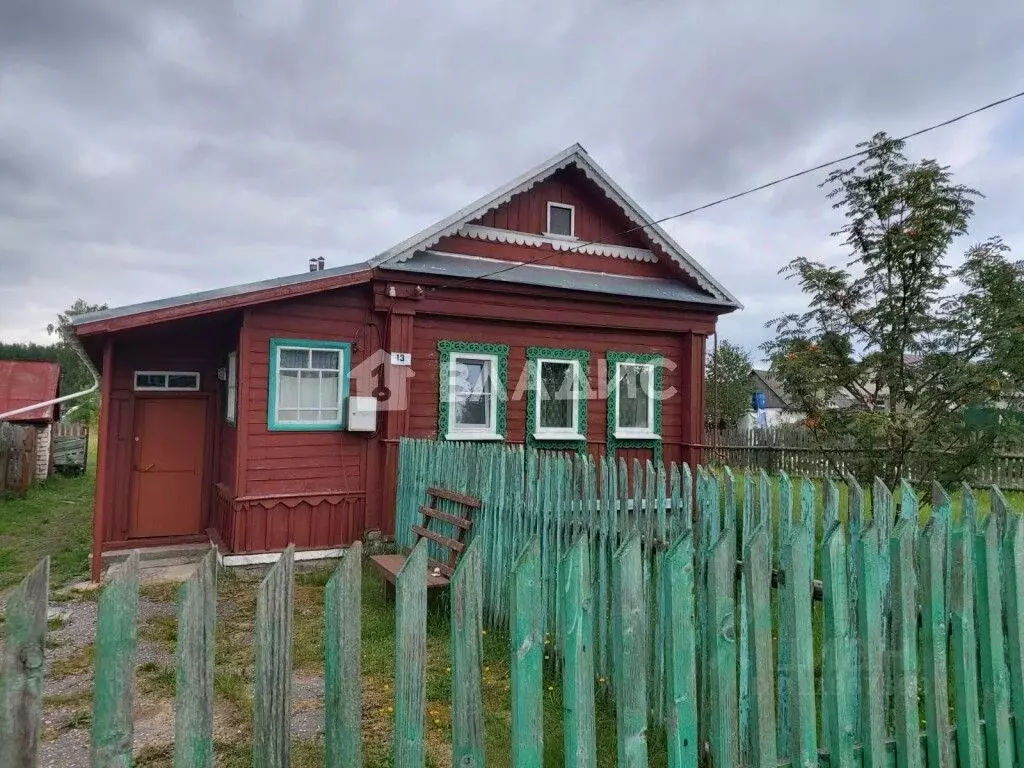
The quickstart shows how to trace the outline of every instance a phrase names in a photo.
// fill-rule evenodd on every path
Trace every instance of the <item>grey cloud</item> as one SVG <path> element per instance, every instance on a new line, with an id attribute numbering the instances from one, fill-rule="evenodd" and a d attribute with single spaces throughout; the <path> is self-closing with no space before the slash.
<path id="1" fill-rule="evenodd" d="M 77 297 L 119 304 L 299 271 L 310 254 L 338 265 L 373 255 L 578 139 L 654 216 L 663 215 L 842 152 L 877 129 L 909 129 L 1015 88 L 1014 75 L 1024 69 L 1024 8 L 1010 0 L 988 3 L 987 13 L 958 4 L 868 2 L 843 10 L 815 4 L 748 4 L 732 11 L 667 2 L 485 3 L 451 0 L 428 4 L 202 0 L 68 1 L 58 12 L 47 4 L 7 0 L 0 13 L 0 337 L 38 338 L 50 317 Z M 836 225 L 815 176 L 670 225 L 672 233 L 752 308 L 723 322 L 723 333 L 760 341 L 763 321 L 795 300 L 795 289 L 775 275 L 779 265 L 796 255 L 836 254 L 826 235 Z M 1013 132 L 995 131 L 965 170 L 979 187 L 1003 168 L 978 219 L 1013 240 L 1021 169 L 1006 171 Z M 1008 106 L 992 118 L 996 128 L 1024 115 L 1024 108 Z"/>

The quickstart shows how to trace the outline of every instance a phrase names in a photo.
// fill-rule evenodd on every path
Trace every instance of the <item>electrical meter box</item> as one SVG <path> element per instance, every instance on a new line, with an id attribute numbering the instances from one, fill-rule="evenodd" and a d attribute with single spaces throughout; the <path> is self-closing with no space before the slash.
<path id="1" fill-rule="evenodd" d="M 348 409 L 347 430 L 357 432 L 373 432 L 376 428 L 377 399 L 373 397 L 361 397 L 351 396 L 348 401 Z"/>

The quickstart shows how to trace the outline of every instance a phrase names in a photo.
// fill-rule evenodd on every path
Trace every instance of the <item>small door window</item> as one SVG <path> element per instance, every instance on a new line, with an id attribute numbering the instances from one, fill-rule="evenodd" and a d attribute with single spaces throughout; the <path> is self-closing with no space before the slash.
<path id="1" fill-rule="evenodd" d="M 200 387 L 200 374 L 196 372 L 170 371 L 136 371 L 134 375 L 134 391 L 198 391 Z"/>

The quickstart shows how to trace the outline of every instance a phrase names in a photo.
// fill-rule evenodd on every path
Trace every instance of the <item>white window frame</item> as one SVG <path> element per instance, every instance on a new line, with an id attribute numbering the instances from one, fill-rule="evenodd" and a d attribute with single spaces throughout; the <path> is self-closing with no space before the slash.
<path id="1" fill-rule="evenodd" d="M 301 431 L 336 430 L 344 425 L 346 396 L 345 383 L 348 362 L 346 358 L 348 350 L 340 346 L 325 346 L 289 344 L 285 341 L 275 345 L 275 356 L 273 374 L 278 378 L 274 383 L 273 423 L 269 426 L 272 431 Z M 281 360 L 284 351 L 298 351 L 310 353 L 310 361 L 313 352 L 329 352 L 338 354 L 338 369 L 298 369 L 284 367 L 288 370 L 338 370 L 338 418 L 330 420 L 285 420 L 280 417 L 281 405 L 281 390 L 280 379 L 282 367 Z"/>
<path id="2" fill-rule="evenodd" d="M 582 440 L 586 437 L 581 434 L 579 420 L 579 399 L 581 395 L 581 381 L 582 373 L 579 360 L 559 358 L 538 358 L 534 361 L 536 365 L 534 383 L 534 421 L 535 427 L 533 436 L 535 440 Z M 543 364 L 571 365 L 573 383 L 571 412 L 572 424 L 570 428 L 560 428 L 542 427 L 541 416 L 542 368 Z"/>
<path id="3" fill-rule="evenodd" d="M 548 201 L 546 211 L 546 224 L 545 222 L 546 231 L 542 234 L 547 237 L 572 240 L 576 240 L 575 225 L 575 205 Z M 551 210 L 553 207 L 564 208 L 570 210 L 570 234 L 555 233 L 551 231 Z"/>
<path id="4" fill-rule="evenodd" d="M 139 392 L 166 392 L 199 391 L 201 379 L 200 373 L 196 371 L 139 370 L 133 372 L 133 390 Z M 170 376 L 194 376 L 194 386 L 183 387 L 179 386 L 167 386 Z M 139 386 L 138 381 L 140 376 L 164 376 L 164 386 Z"/>
<path id="5" fill-rule="evenodd" d="M 238 359 L 238 354 L 236 350 L 228 354 L 227 369 L 225 416 L 228 423 L 235 424 L 237 417 Z"/>
<path id="6" fill-rule="evenodd" d="M 448 422 L 446 440 L 498 441 L 503 440 L 505 436 L 498 434 L 496 424 L 498 404 L 498 389 L 497 374 L 499 359 L 495 355 L 470 352 L 452 352 L 449 358 L 448 377 Z M 457 366 L 460 360 L 487 361 L 489 365 L 490 389 L 490 406 L 488 410 L 488 423 L 484 428 L 474 425 L 458 425 L 457 420 L 455 386 Z"/>
<path id="7" fill-rule="evenodd" d="M 629 439 L 660 440 L 661 436 L 653 429 L 655 417 L 655 395 L 654 391 L 655 373 L 655 364 L 644 362 L 620 361 L 616 363 L 614 380 L 616 389 L 615 426 L 614 436 L 618 439 Z M 647 420 L 648 427 L 642 428 L 622 427 L 620 423 L 622 396 L 619 389 L 621 380 L 621 370 L 624 366 L 645 368 L 647 383 L 646 393 L 648 397 L 647 403 L 648 407 Z"/>

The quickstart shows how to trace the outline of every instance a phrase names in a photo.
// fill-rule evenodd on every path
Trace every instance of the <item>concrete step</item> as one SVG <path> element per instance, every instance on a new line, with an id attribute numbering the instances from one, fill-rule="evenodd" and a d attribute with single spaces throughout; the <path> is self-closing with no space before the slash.
<path id="1" fill-rule="evenodd" d="M 212 544 L 208 542 L 203 543 L 174 545 L 155 547 L 139 547 L 140 564 L 144 567 L 149 567 L 150 561 L 173 561 L 178 564 L 186 562 L 195 562 L 201 559 L 211 548 Z M 107 550 L 101 554 L 104 567 L 127 560 L 134 550 L 130 549 Z M 90 563 L 93 558 L 90 554 Z"/>

